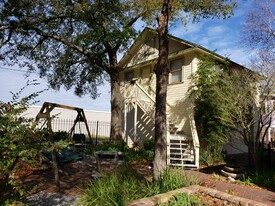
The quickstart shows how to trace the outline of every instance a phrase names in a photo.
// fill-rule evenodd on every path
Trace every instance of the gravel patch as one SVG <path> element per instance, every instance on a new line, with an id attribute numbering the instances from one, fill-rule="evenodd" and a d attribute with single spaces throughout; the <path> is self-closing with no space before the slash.
<path id="1" fill-rule="evenodd" d="M 77 206 L 77 202 L 78 198 L 77 196 L 74 196 L 62 194 L 52 193 L 47 193 L 42 191 L 40 192 L 35 194 L 27 197 L 23 202 L 24 203 L 30 206 L 72 206 Z"/>

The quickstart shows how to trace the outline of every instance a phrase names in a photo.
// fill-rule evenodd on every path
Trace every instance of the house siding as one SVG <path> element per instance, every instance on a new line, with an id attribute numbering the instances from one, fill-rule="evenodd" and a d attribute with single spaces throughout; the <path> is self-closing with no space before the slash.
<path id="1" fill-rule="evenodd" d="M 183 76 L 182 83 L 170 84 L 167 89 L 167 103 L 172 106 L 169 110 L 170 118 L 169 116 L 170 121 L 172 121 L 177 124 L 180 130 L 185 131 L 183 132 L 187 135 L 191 135 L 191 132 L 189 123 L 188 118 L 190 114 L 192 111 L 192 105 L 188 97 L 188 90 L 191 85 L 192 80 L 191 79 L 191 74 L 197 69 L 192 67 L 194 67 L 194 63 L 192 62 L 196 61 L 195 55 L 196 54 L 192 53 L 190 54 L 186 54 L 184 57 Z"/>
<path id="2" fill-rule="evenodd" d="M 188 97 L 188 90 L 192 82 L 191 78 L 191 74 L 197 70 L 197 64 L 198 60 L 196 57 L 196 53 L 192 52 L 180 57 L 177 57 L 177 59 L 184 58 L 184 64 L 182 70 L 182 82 L 180 83 L 169 84 L 167 88 L 167 102 L 171 107 L 166 108 L 170 114 L 169 117 L 170 122 L 176 123 L 179 130 L 184 131 L 185 134 L 189 136 L 191 135 L 191 132 L 188 118 L 192 110 L 192 105 Z M 156 78 L 153 72 L 154 64 L 144 66 L 136 66 L 136 67 L 123 72 L 121 75 L 122 78 L 125 82 L 125 73 L 130 71 L 134 71 L 134 78 L 138 78 L 138 83 L 142 86 L 153 99 L 155 99 L 155 90 Z M 130 134 L 127 138 L 133 139 Z M 173 50 L 177 50 L 179 47 Z"/>

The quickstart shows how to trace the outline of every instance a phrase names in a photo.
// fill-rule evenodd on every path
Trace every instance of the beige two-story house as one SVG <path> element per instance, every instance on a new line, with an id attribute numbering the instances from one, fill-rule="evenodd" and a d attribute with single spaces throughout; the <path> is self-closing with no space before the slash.
<path id="1" fill-rule="evenodd" d="M 188 90 L 192 83 L 191 77 L 197 70 L 200 55 L 212 55 L 217 61 L 221 62 L 225 61 L 225 58 L 193 43 L 178 38 L 173 36 L 169 36 L 169 81 L 167 97 L 167 113 L 169 129 L 167 132 L 167 162 L 169 165 L 180 166 L 199 167 L 199 149 L 200 145 L 193 116 L 193 105 L 188 97 Z M 120 61 L 120 65 L 126 69 L 120 73 L 121 87 L 121 92 L 123 101 L 122 118 L 122 124 L 124 139 L 130 147 L 138 144 L 142 145 L 144 140 L 154 138 L 154 120 L 155 98 L 155 80 L 154 67 L 157 61 L 158 55 L 158 41 L 157 32 L 146 27 L 140 35 Z M 231 61 L 233 67 L 241 67 L 241 66 Z"/>

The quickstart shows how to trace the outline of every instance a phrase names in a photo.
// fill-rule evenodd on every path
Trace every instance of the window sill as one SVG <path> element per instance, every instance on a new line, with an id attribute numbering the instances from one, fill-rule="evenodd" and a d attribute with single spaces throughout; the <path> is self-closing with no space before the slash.
<path id="1" fill-rule="evenodd" d="M 175 81 L 177 82 L 168 83 L 168 85 L 173 85 L 185 83 L 182 81 Z"/>

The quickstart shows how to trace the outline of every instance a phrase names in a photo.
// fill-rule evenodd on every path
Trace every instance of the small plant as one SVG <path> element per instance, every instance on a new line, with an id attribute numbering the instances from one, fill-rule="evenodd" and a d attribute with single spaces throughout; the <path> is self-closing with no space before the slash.
<path id="1" fill-rule="evenodd" d="M 202 205 L 202 204 L 199 198 L 195 195 L 189 195 L 186 193 L 181 193 L 176 195 L 167 203 L 162 204 L 158 204 L 158 206 L 198 206 Z"/>
<path id="2" fill-rule="evenodd" d="M 85 153 L 83 154 L 90 155 L 94 155 L 94 148 L 92 146 L 88 145 L 89 146 L 85 147 L 83 152 Z"/>
<path id="3" fill-rule="evenodd" d="M 225 192 L 231 195 L 235 195 L 237 193 L 232 189 L 226 189 Z"/>
<path id="4" fill-rule="evenodd" d="M 258 171 L 247 172 L 246 177 L 239 180 L 237 181 L 240 183 L 250 185 L 256 185 L 265 187 L 274 189 L 275 187 L 275 170 L 273 169 L 270 170 Z"/>
<path id="5" fill-rule="evenodd" d="M 222 179 L 223 178 L 219 175 L 213 172 L 211 175 L 213 178 L 213 179 L 221 181 Z"/>

